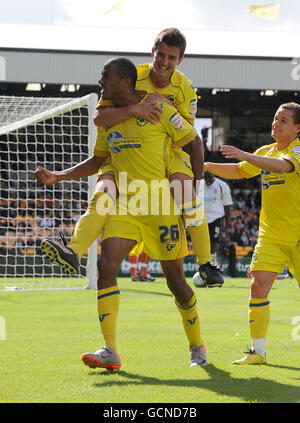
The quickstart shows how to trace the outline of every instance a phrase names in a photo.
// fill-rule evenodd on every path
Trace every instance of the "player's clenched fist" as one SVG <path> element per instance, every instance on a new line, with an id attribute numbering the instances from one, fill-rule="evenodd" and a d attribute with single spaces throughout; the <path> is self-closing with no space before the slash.
<path id="1" fill-rule="evenodd" d="M 35 172 L 35 176 L 37 180 L 40 184 L 46 185 L 50 185 L 56 183 L 58 180 L 57 176 L 53 173 L 52 172 L 47 170 L 40 166 L 39 166 L 37 170 Z"/>

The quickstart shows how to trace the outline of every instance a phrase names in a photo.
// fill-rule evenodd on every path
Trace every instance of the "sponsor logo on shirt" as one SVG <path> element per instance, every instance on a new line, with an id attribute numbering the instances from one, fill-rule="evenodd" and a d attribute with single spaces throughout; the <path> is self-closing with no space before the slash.
<path id="1" fill-rule="evenodd" d="M 122 151 L 123 149 L 132 148 L 141 148 L 142 140 L 141 138 L 123 138 L 123 136 L 119 133 L 115 131 L 116 132 L 112 132 L 107 138 L 107 141 L 110 148 L 113 153 L 118 153 Z"/>
<path id="2" fill-rule="evenodd" d="M 285 182 L 285 176 L 283 175 L 271 174 L 271 172 L 262 170 L 261 173 L 262 180 L 261 178 L 262 187 L 263 189 L 267 189 L 271 187 L 271 186 L 284 184 Z"/>
<path id="3" fill-rule="evenodd" d="M 300 145 L 295 146 L 292 150 L 292 152 L 298 155 L 300 155 Z"/>
<path id="4" fill-rule="evenodd" d="M 183 128 L 183 123 L 178 113 L 176 113 L 172 115 L 169 120 L 171 124 L 174 129 L 179 130 Z"/>

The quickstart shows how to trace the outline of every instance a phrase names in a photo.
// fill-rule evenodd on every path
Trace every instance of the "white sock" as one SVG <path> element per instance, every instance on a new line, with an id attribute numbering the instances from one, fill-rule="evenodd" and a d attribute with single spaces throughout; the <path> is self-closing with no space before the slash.
<path id="1" fill-rule="evenodd" d="M 211 253 L 211 264 L 215 264 L 216 266 L 217 262 L 217 253 L 213 253 L 212 255 Z"/>
<path id="2" fill-rule="evenodd" d="M 252 349 L 258 354 L 264 357 L 266 357 L 265 349 L 266 341 L 266 337 L 261 337 L 263 338 L 252 338 Z"/>

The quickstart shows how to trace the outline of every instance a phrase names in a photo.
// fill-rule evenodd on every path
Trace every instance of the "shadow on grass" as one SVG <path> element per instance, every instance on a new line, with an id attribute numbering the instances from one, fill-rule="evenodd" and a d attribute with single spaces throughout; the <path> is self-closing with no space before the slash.
<path id="1" fill-rule="evenodd" d="M 108 386 L 126 386 L 131 385 L 172 386 L 179 387 L 200 388 L 208 390 L 220 395 L 224 395 L 232 397 L 232 403 L 235 402 L 234 398 L 247 402 L 270 403 L 291 403 L 300 401 L 300 387 L 292 386 L 258 377 L 253 377 L 247 380 L 234 377 L 231 377 L 230 373 L 218 368 L 211 364 L 196 370 L 200 371 L 204 370 L 209 376 L 210 380 L 178 379 L 169 379 L 165 380 L 153 377 L 130 373 L 122 370 L 117 373 L 119 379 L 108 380 L 111 375 L 109 372 L 94 372 L 93 375 L 106 376 L 102 383 L 95 383 L 93 386 L 101 388 Z M 300 368 L 273 365 L 274 367 L 300 371 Z M 123 377 L 127 379 L 123 381 L 119 377 Z M 201 397 L 199 397 L 199 403 L 201 403 Z"/>
<path id="2" fill-rule="evenodd" d="M 133 288 L 122 288 L 122 292 L 132 294 L 137 294 L 152 295 L 156 296 L 173 297 L 173 295 L 168 291 L 168 287 L 166 285 L 166 288 L 167 292 L 160 292 L 154 289 L 156 288 L 154 287 L 153 286 L 153 290 L 137 289 Z M 249 290 L 249 286 L 242 287 L 230 286 L 225 286 L 221 288 L 232 289 L 241 289 L 245 290 L 245 289 Z M 197 288 L 193 286 L 193 288 L 198 295 L 203 289 L 205 290 L 210 290 L 210 288 Z M 149 286 L 148 284 L 147 289 Z"/>
<path id="3" fill-rule="evenodd" d="M 148 290 L 132 289 L 128 288 L 126 289 L 122 289 L 122 292 L 131 294 L 144 294 L 160 296 L 169 297 L 173 297 L 173 295 L 169 292 L 171 291 L 165 292 L 160 292 L 153 290 Z M 166 289 L 168 289 L 167 287 L 166 285 Z"/>
<path id="4" fill-rule="evenodd" d="M 226 286 L 225 285 L 221 287 L 224 289 L 233 289 L 237 290 L 240 289 L 245 290 L 249 290 L 249 285 L 245 286 L 236 286 L 234 285 Z"/>
<path id="5" fill-rule="evenodd" d="M 269 364 L 268 362 L 268 367 L 280 368 L 290 370 L 300 371 L 300 367 L 293 367 L 289 366 L 277 365 Z"/>

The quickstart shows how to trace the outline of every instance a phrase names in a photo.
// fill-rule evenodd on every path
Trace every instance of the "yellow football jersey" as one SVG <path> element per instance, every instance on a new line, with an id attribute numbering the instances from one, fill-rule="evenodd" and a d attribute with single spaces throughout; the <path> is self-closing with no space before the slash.
<path id="1" fill-rule="evenodd" d="M 182 73 L 176 69 L 171 76 L 169 85 L 163 88 L 159 88 L 154 85 L 153 84 L 150 78 L 150 72 L 152 63 L 137 65 L 138 78 L 136 84 L 136 90 L 146 90 L 148 94 L 157 92 L 170 99 L 180 114 L 193 125 L 197 110 L 197 100 L 196 91 L 191 81 Z"/>
<path id="2" fill-rule="evenodd" d="M 150 78 L 151 63 L 137 65 L 137 70 L 138 76 L 135 89 L 138 91 L 146 91 L 148 94 L 157 92 L 170 99 L 182 117 L 192 124 L 194 124 L 194 122 L 197 110 L 197 101 L 196 90 L 189 78 L 176 69 L 171 76 L 169 85 L 163 88 L 159 88 L 154 85 L 153 84 Z M 110 106 L 113 104 L 108 100 L 104 100 L 100 99 L 97 107 L 104 106 Z"/>
<path id="3" fill-rule="evenodd" d="M 242 177 L 249 178 L 261 174 L 262 200 L 262 206 L 260 218 L 260 223 L 259 236 L 280 244 L 296 246 L 300 239 L 300 142 L 297 137 L 288 147 L 283 150 L 276 150 L 276 143 L 264 146 L 255 151 L 254 154 L 267 157 L 282 158 L 292 162 L 295 168 L 293 172 L 281 174 L 265 171 L 245 161 L 238 163 L 238 168 Z"/>
<path id="4" fill-rule="evenodd" d="M 128 182 L 139 179 L 149 183 L 153 180 L 161 180 L 166 178 L 166 174 L 165 165 L 171 145 L 176 148 L 181 148 L 195 138 L 196 132 L 192 126 L 185 120 L 181 118 L 174 107 L 162 101 L 159 106 L 162 110 L 161 121 L 154 125 L 143 119 L 132 117 L 112 127 L 97 127 L 97 137 L 94 149 L 94 154 L 101 156 L 111 156 L 112 164 L 116 174 L 117 180 L 119 172 L 127 172 Z"/>

